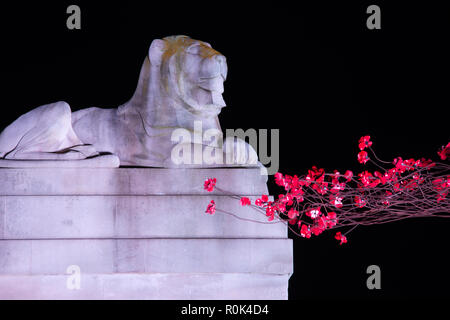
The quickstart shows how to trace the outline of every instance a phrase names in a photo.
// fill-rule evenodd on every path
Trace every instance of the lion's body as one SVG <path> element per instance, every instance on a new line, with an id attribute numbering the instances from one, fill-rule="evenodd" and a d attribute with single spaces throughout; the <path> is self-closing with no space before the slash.
<path id="1" fill-rule="evenodd" d="M 88 108 L 71 113 L 70 108 L 66 102 L 59 102 L 39 107 L 22 116 L 15 121 L 0 134 L 0 158 L 13 159 L 81 159 L 104 153 L 113 153 L 119 157 L 121 165 L 162 167 L 171 165 L 170 157 L 174 144 L 171 140 L 171 133 L 176 129 L 182 128 L 193 132 L 195 122 L 201 121 L 202 130 L 212 129 L 221 132 L 217 115 L 225 105 L 222 98 L 223 86 L 227 71 L 225 58 L 208 44 L 181 35 L 153 41 L 148 54 L 142 66 L 136 91 L 128 102 L 116 109 Z M 255 161 L 256 154 L 250 145 L 244 148 L 249 160 Z M 239 142 L 236 147 L 242 148 L 243 144 Z"/>

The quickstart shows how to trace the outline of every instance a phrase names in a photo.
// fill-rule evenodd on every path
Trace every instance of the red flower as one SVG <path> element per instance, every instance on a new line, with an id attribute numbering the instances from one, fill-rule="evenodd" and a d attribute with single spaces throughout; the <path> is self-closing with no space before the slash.
<path id="1" fill-rule="evenodd" d="M 446 160 L 448 156 L 449 158 L 450 156 L 450 142 L 444 147 L 443 145 L 440 151 L 438 151 L 438 155 L 440 156 L 441 160 Z"/>
<path id="2" fill-rule="evenodd" d="M 347 239 L 345 235 L 344 236 L 341 232 L 337 232 L 335 236 L 336 241 L 337 240 L 340 240 L 340 245 L 344 244 L 342 243 L 347 243 Z"/>
<path id="3" fill-rule="evenodd" d="M 288 215 L 289 219 L 293 219 L 297 217 L 299 213 L 298 211 L 292 208 L 288 211 Z"/>
<path id="4" fill-rule="evenodd" d="M 337 217 L 335 212 L 329 212 L 325 218 L 326 222 L 328 228 L 330 228 L 336 225 L 338 221 Z"/>
<path id="5" fill-rule="evenodd" d="M 311 230 L 312 233 L 317 236 L 318 235 L 322 233 L 323 231 L 323 229 L 316 225 L 312 227 Z"/>
<path id="6" fill-rule="evenodd" d="M 370 140 L 370 136 L 364 136 L 359 139 L 359 148 L 361 151 L 365 149 L 366 147 L 370 147 L 372 144 L 372 142 Z"/>
<path id="7" fill-rule="evenodd" d="M 369 159 L 368 155 L 366 151 L 361 151 L 358 153 L 358 157 L 357 157 L 359 162 L 363 164 L 365 164 L 370 158 Z"/>
<path id="8" fill-rule="evenodd" d="M 334 174 L 332 180 L 332 187 L 330 191 L 333 193 L 337 193 L 340 191 L 345 189 L 345 183 L 340 183 L 339 181 L 340 173 L 336 170 L 335 169 Z"/>
<path id="9" fill-rule="evenodd" d="M 383 199 L 382 204 L 388 206 L 390 203 L 389 199 L 392 195 L 393 194 L 389 191 L 386 191 L 386 196 L 384 200 Z"/>
<path id="10" fill-rule="evenodd" d="M 216 178 L 210 178 L 206 180 L 205 179 L 204 185 L 204 189 L 208 191 L 208 192 L 212 192 L 213 191 L 216 184 Z"/>
<path id="11" fill-rule="evenodd" d="M 306 211 L 305 213 L 307 216 L 312 218 L 313 219 L 317 218 L 320 214 L 321 213 L 320 211 L 320 207 L 316 207 L 318 208 L 313 208 Z"/>
<path id="12" fill-rule="evenodd" d="M 328 189 L 328 182 L 323 182 L 322 179 L 319 181 L 319 178 L 318 180 L 319 182 L 316 183 L 311 187 L 320 194 L 323 195 L 327 193 Z"/>
<path id="13" fill-rule="evenodd" d="M 429 159 L 421 158 L 421 159 L 416 161 L 415 165 L 420 168 L 430 168 L 434 166 L 435 166 L 435 162 L 434 164 L 433 161 Z"/>
<path id="14" fill-rule="evenodd" d="M 326 230 L 327 226 L 327 217 L 326 217 L 322 215 L 321 217 L 320 215 L 320 217 L 316 219 L 317 225 L 318 228 L 322 231 Z"/>
<path id="15" fill-rule="evenodd" d="M 255 200 L 255 205 L 262 207 L 263 205 L 265 205 L 263 204 L 268 202 L 268 195 L 262 195 L 262 197 Z M 281 195 L 279 195 L 280 201 L 285 202 L 281 199 L 283 199 L 283 195 L 279 194 Z"/>
<path id="16" fill-rule="evenodd" d="M 336 170 L 334 170 L 334 174 L 330 176 L 332 176 L 332 182 L 330 183 L 334 184 L 338 184 L 339 182 L 340 172 Z"/>
<path id="17" fill-rule="evenodd" d="M 210 200 L 212 201 L 209 203 L 205 212 L 211 214 L 211 215 L 215 213 L 216 209 L 216 206 L 214 200 Z"/>
<path id="18" fill-rule="evenodd" d="M 251 200 L 247 197 L 241 197 L 240 202 L 241 206 L 251 205 Z"/>
<path id="19" fill-rule="evenodd" d="M 373 177 L 371 173 L 367 171 L 364 171 L 357 175 L 360 177 L 360 180 L 364 187 L 365 187 L 369 186 L 371 182 L 371 178 Z"/>
<path id="20" fill-rule="evenodd" d="M 347 182 L 348 182 L 352 179 L 353 175 L 353 172 L 349 170 L 348 169 L 345 173 L 344 177 L 346 178 Z"/>
<path id="21" fill-rule="evenodd" d="M 294 177 L 292 177 L 291 182 L 291 189 L 297 189 L 301 188 L 303 184 L 302 182 L 297 175 L 294 175 Z"/>
<path id="22" fill-rule="evenodd" d="M 294 198 L 299 202 L 305 201 L 304 200 L 304 196 L 303 198 L 304 191 L 300 188 L 292 190 L 291 191 L 290 196 L 291 194 L 293 198 Z"/>
<path id="23" fill-rule="evenodd" d="M 319 177 L 318 180 L 321 179 L 323 180 L 324 169 L 322 168 L 319 169 L 315 166 L 313 166 L 311 170 L 308 170 L 308 173 L 305 179 L 306 180 L 305 185 L 308 186 L 313 181 L 315 181 L 316 177 Z"/>
<path id="24" fill-rule="evenodd" d="M 279 212 L 284 213 L 286 210 L 286 206 L 285 204 L 281 202 L 277 202 L 275 205 L 275 207 Z"/>
<path id="25" fill-rule="evenodd" d="M 276 184 L 280 186 L 284 186 L 284 178 L 282 174 L 278 172 L 277 173 L 276 172 L 274 176 L 275 182 Z"/>
<path id="26" fill-rule="evenodd" d="M 359 196 L 355 196 L 354 200 L 357 206 L 361 208 L 365 206 L 366 204 L 365 200 L 363 199 Z"/>
<path id="27" fill-rule="evenodd" d="M 375 171 L 374 173 L 375 177 L 377 177 L 379 179 L 379 183 L 384 184 L 386 184 L 389 180 L 390 182 L 390 177 L 388 173 L 386 172 L 383 174 L 382 175 L 379 171 Z"/>
<path id="28" fill-rule="evenodd" d="M 406 171 L 407 169 L 407 162 L 405 161 L 403 161 L 402 157 L 398 157 L 394 159 L 393 163 L 395 166 L 395 168 L 398 173 L 402 173 Z"/>
<path id="29" fill-rule="evenodd" d="M 268 220 L 271 221 L 274 219 L 275 210 L 271 205 L 270 203 L 266 208 L 266 216 L 268 216 Z"/>
<path id="30" fill-rule="evenodd" d="M 333 205 L 337 208 L 342 208 L 343 204 L 342 205 L 342 200 L 343 198 L 338 196 L 332 195 L 330 197 L 331 204 Z"/>
<path id="31" fill-rule="evenodd" d="M 311 237 L 311 234 L 310 227 L 304 224 L 301 227 L 300 233 L 302 237 L 309 238 Z"/>

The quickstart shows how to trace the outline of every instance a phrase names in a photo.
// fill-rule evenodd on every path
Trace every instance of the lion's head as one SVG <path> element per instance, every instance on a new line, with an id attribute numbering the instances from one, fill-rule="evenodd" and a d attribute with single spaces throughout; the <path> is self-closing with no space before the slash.
<path id="1" fill-rule="evenodd" d="M 134 95 L 128 102 L 119 108 L 119 112 L 138 112 L 145 120 L 147 127 L 189 127 L 192 120 L 205 120 L 218 121 L 217 116 L 225 105 L 222 95 L 224 89 L 223 84 L 227 75 L 227 66 L 225 57 L 211 47 L 208 43 L 192 39 L 186 36 L 172 36 L 161 39 L 152 40 L 148 54 L 141 69 L 138 85 Z"/>
<path id="2" fill-rule="evenodd" d="M 151 62 L 160 66 L 162 83 L 168 95 L 173 98 L 178 99 L 182 107 L 194 114 L 209 117 L 216 116 L 225 105 L 222 95 L 223 91 L 223 83 L 226 78 L 227 72 L 226 60 L 224 56 L 214 49 L 207 43 L 192 39 L 186 36 L 171 36 L 163 39 L 153 41 L 149 51 L 149 57 Z"/>

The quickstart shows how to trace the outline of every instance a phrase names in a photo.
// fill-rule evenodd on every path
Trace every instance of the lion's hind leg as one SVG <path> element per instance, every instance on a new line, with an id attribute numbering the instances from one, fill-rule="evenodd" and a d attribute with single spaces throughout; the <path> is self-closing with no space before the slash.
<path id="1" fill-rule="evenodd" d="M 4 130 L 0 135 L 0 151 L 5 159 L 55 159 L 62 160 L 83 159 L 97 154 L 93 147 L 84 145 L 82 141 L 77 137 L 73 130 L 71 122 L 71 113 L 70 106 L 65 102 L 58 102 L 38 107 L 20 117 Z"/>

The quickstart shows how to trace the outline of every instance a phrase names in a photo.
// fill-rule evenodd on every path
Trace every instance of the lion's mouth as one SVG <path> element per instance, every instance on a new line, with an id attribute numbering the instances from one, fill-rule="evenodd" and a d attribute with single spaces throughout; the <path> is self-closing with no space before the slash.
<path id="1" fill-rule="evenodd" d="M 222 93 L 218 91 L 213 91 L 199 87 L 196 91 L 195 94 L 195 98 L 199 105 L 212 105 L 221 108 L 226 106 L 226 104 L 222 96 Z"/>
<path id="2" fill-rule="evenodd" d="M 223 78 L 220 76 L 215 76 L 213 77 L 208 77 L 210 78 L 202 77 L 201 77 L 197 84 L 200 88 L 202 88 L 206 90 L 213 91 L 223 92 L 224 88 L 223 87 Z"/>

